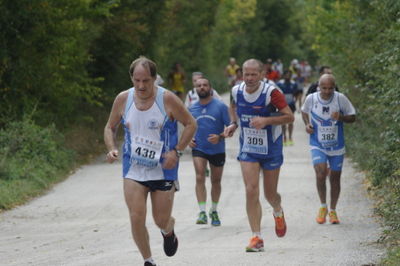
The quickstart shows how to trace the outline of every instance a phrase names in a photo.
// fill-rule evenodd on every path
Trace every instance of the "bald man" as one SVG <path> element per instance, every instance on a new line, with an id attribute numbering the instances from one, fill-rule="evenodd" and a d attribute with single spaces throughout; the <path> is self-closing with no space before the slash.
<path id="1" fill-rule="evenodd" d="M 320 199 L 321 205 L 316 218 L 317 223 L 321 224 L 325 223 L 328 212 L 326 197 L 326 178 L 329 175 L 331 189 L 330 194 L 331 198 L 329 215 L 330 223 L 335 224 L 340 224 L 336 210 L 336 206 L 339 198 L 340 190 L 340 180 L 345 151 L 343 123 L 353 123 L 356 117 L 356 113 L 355 109 L 347 97 L 343 94 L 335 91 L 336 84 L 333 74 L 323 74 L 319 80 L 319 86 L 320 90 L 307 96 L 302 107 L 302 117 L 306 127 L 306 131 L 310 136 L 311 154 L 316 176 L 317 191 Z"/>
<path id="2" fill-rule="evenodd" d="M 282 147 L 282 134 L 281 125 L 294 122 L 293 113 L 286 102 L 283 93 L 276 87 L 263 81 L 263 65 L 259 60 L 249 59 L 242 65 L 244 82 L 232 88 L 232 100 L 230 108 L 231 125 L 224 130 L 225 137 L 232 136 L 238 126 L 237 120 L 240 122 L 240 150 L 237 158 L 240 163 L 246 191 L 246 208 L 249 222 L 253 235 L 246 249 L 247 252 L 253 252 L 264 251 L 264 245 L 261 233 L 261 223 L 262 211 L 259 196 L 259 181 L 260 172 L 263 172 L 264 195 L 272 207 L 275 221 L 275 231 L 278 237 L 283 237 L 286 232 L 286 225 L 281 204 L 281 198 L 277 190 L 280 168 L 283 162 Z"/>

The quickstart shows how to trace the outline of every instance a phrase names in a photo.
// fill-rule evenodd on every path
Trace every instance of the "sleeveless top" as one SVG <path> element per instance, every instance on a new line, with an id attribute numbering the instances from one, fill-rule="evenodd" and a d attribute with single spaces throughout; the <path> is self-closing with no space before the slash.
<path id="1" fill-rule="evenodd" d="M 164 106 L 164 95 L 165 89 L 158 86 L 156 98 L 152 106 L 148 110 L 142 111 L 137 109 L 134 103 L 134 92 L 135 88 L 130 88 L 126 104 L 125 111 L 122 121 L 125 133 L 125 141 L 123 145 L 123 177 L 139 181 L 162 180 L 177 180 L 178 165 L 172 169 L 162 169 L 163 158 L 162 154 L 171 150 L 177 145 L 178 139 L 177 122 L 170 120 L 166 113 Z"/>
<path id="2" fill-rule="evenodd" d="M 277 88 L 261 81 L 260 89 L 262 90 L 258 98 L 253 102 L 247 102 L 244 96 L 245 83 L 240 84 L 237 91 L 236 102 L 237 113 L 240 120 L 240 152 L 250 153 L 252 157 L 263 159 L 282 155 L 282 135 L 281 126 L 268 125 L 263 128 L 258 130 L 249 126 L 250 119 L 254 117 L 268 117 L 276 114 L 276 109 L 270 101 L 272 91 Z"/>

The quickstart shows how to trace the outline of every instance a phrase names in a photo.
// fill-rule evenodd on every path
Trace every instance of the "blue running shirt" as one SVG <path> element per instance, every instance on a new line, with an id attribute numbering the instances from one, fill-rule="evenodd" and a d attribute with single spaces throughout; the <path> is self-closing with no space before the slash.
<path id="1" fill-rule="evenodd" d="M 189 110 L 197 122 L 198 127 L 194 138 L 196 143 L 196 147 L 195 149 L 207 154 L 211 155 L 225 152 L 225 142 L 222 138 L 217 144 L 213 144 L 208 141 L 209 134 L 216 134 L 218 135 L 224 132 L 224 127 L 230 125 L 230 120 L 228 111 L 228 107 L 221 101 L 214 98 L 207 104 L 205 105 L 200 104 L 200 102 L 197 102 L 190 107 Z"/>

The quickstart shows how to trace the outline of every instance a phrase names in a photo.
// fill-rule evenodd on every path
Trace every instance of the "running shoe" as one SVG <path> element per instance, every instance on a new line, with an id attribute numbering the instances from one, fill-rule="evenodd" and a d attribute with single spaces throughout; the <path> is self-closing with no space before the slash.
<path id="1" fill-rule="evenodd" d="M 246 248 L 246 252 L 260 252 L 264 251 L 264 245 L 263 240 L 256 236 L 255 236 L 251 238 L 250 241 L 249 245 Z"/>
<path id="2" fill-rule="evenodd" d="M 294 144 L 295 143 L 291 140 L 287 141 L 287 143 L 288 146 L 293 146 Z"/>
<path id="3" fill-rule="evenodd" d="M 164 251 L 166 255 L 171 257 L 172 256 L 176 253 L 178 246 L 178 240 L 174 232 L 174 230 L 171 230 L 173 231 L 166 236 L 165 237 L 163 233 L 162 235 L 164 239 L 164 243 L 163 248 L 164 246 Z"/>
<path id="4" fill-rule="evenodd" d="M 340 223 L 338 218 L 337 215 L 336 211 L 330 211 L 329 214 L 330 223 L 333 224 L 338 224 Z"/>
<path id="5" fill-rule="evenodd" d="M 199 214 L 199 216 L 196 222 L 196 224 L 207 224 L 207 216 L 205 211 L 201 211 Z"/>
<path id="6" fill-rule="evenodd" d="M 144 266 L 155 266 L 157 265 L 150 262 L 146 261 L 144 264 Z"/>
<path id="7" fill-rule="evenodd" d="M 320 224 L 324 224 L 326 222 L 326 218 L 328 211 L 326 207 L 320 207 L 318 214 L 316 218 L 316 222 Z"/>
<path id="8" fill-rule="evenodd" d="M 275 230 L 276 234 L 278 237 L 282 237 L 285 236 L 287 228 L 285 220 L 283 210 L 282 212 L 282 216 L 278 216 L 277 218 L 274 214 L 275 226 Z"/>
<path id="9" fill-rule="evenodd" d="M 211 225 L 214 226 L 220 226 L 221 224 L 217 211 L 212 211 L 212 212 L 210 211 L 209 215 L 211 219 Z"/>

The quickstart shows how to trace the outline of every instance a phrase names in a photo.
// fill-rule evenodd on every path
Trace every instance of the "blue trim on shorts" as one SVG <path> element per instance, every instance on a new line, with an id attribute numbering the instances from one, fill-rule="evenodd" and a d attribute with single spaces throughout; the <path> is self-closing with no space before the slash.
<path id="1" fill-rule="evenodd" d="M 344 157 L 344 153 L 343 155 L 330 156 L 323 152 L 323 151 L 316 149 L 312 149 L 311 151 L 311 155 L 313 163 L 313 165 L 324 163 L 329 163 L 329 166 L 331 170 L 336 171 L 341 171 L 343 166 Z"/>
<path id="2" fill-rule="evenodd" d="M 253 157 L 251 153 L 241 152 L 240 152 L 237 158 L 238 161 L 253 162 L 258 162 L 263 170 L 274 170 L 280 168 L 283 163 L 283 155 L 276 156 L 272 157 L 267 157 L 262 159 Z"/>

